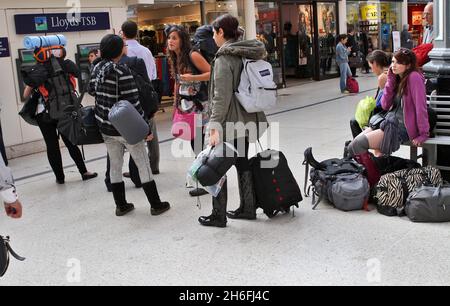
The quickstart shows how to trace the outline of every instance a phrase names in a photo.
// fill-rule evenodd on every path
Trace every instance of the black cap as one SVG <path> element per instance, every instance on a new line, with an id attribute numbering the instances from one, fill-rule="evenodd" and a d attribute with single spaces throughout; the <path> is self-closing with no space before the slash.
<path id="1" fill-rule="evenodd" d="M 107 34 L 109 35 L 104 36 L 102 40 L 101 39 L 100 48 L 101 56 L 103 59 L 107 59 L 110 60 L 119 57 L 122 53 L 122 52 L 124 45 L 123 39 L 120 36 L 112 34 Z"/>

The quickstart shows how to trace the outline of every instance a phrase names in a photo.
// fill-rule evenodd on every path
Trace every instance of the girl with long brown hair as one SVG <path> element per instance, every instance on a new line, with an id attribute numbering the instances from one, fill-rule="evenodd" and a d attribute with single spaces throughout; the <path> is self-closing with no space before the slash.
<path id="1" fill-rule="evenodd" d="M 189 34 L 184 27 L 176 25 L 168 27 L 167 31 L 168 39 L 167 44 L 172 77 L 175 81 L 174 98 L 174 111 L 178 111 L 184 113 L 195 113 L 202 116 L 202 133 L 195 133 L 195 139 L 190 140 L 193 151 L 197 154 L 201 152 L 203 148 L 205 126 L 208 122 L 208 92 L 207 81 L 209 81 L 211 68 L 209 64 L 200 52 L 192 50 Z M 208 194 L 203 188 L 197 188 L 190 191 L 190 196 L 199 196 Z"/>
<path id="2" fill-rule="evenodd" d="M 423 75 L 418 72 L 415 55 L 410 49 L 402 48 L 394 54 L 391 66 L 388 73 L 388 79 L 383 94 L 381 103 L 384 110 L 391 110 L 395 115 L 399 124 L 399 133 L 400 143 L 404 144 L 411 142 L 413 146 L 420 147 L 429 137 L 429 131 L 430 127 L 428 117 L 425 85 Z M 349 145 L 348 150 L 350 155 L 355 155 L 365 153 L 370 149 L 379 150 L 385 135 L 384 131 L 380 129 L 376 130 L 368 129 L 361 134 Z"/>

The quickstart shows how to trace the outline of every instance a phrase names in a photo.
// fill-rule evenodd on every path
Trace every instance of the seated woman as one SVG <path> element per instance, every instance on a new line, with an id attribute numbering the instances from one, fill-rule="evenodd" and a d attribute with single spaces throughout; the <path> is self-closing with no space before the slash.
<path id="1" fill-rule="evenodd" d="M 399 123 L 399 139 L 402 144 L 410 142 L 416 147 L 420 147 L 429 137 L 429 125 L 427 109 L 426 93 L 423 75 L 417 71 L 416 60 L 415 54 L 409 49 L 402 48 L 394 54 L 391 66 L 388 73 L 388 78 L 381 101 L 382 109 L 394 111 L 396 117 Z M 350 156 L 367 153 L 368 149 L 380 150 L 383 139 L 385 135 L 383 129 L 374 130 L 368 128 L 351 142 L 347 148 Z"/>
<path id="2" fill-rule="evenodd" d="M 382 111 L 381 104 L 381 99 L 388 77 L 387 73 L 389 66 L 390 60 L 388 55 L 384 51 L 380 50 L 376 50 L 368 55 L 367 60 L 369 65 L 373 72 L 377 76 L 378 84 L 378 89 L 375 98 L 377 101 L 377 106 L 372 114 L 375 114 Z M 354 139 L 363 131 L 358 123 L 354 117 L 350 122 L 351 131 Z"/>

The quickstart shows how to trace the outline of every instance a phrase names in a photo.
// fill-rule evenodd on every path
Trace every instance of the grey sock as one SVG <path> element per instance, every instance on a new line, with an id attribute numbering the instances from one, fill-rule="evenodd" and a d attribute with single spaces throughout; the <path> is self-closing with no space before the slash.
<path id="1" fill-rule="evenodd" d="M 366 135 L 362 134 L 358 136 L 349 144 L 348 148 L 348 152 L 350 156 L 354 156 L 363 153 L 367 152 L 369 149 L 369 141 Z"/>

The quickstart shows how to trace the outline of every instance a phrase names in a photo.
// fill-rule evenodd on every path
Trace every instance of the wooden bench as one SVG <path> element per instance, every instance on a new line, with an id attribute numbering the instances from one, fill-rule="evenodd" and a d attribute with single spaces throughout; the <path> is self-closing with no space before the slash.
<path id="1" fill-rule="evenodd" d="M 450 171 L 450 167 L 440 165 L 436 165 L 437 157 L 437 145 L 450 145 L 450 96 L 440 96 L 433 93 L 426 97 L 429 105 L 437 114 L 437 123 L 434 131 L 435 137 L 429 139 L 424 143 L 423 148 L 422 161 L 424 166 L 429 165 L 434 166 L 442 170 Z M 418 156 L 417 153 L 417 147 L 410 146 L 411 160 L 417 161 Z"/>

